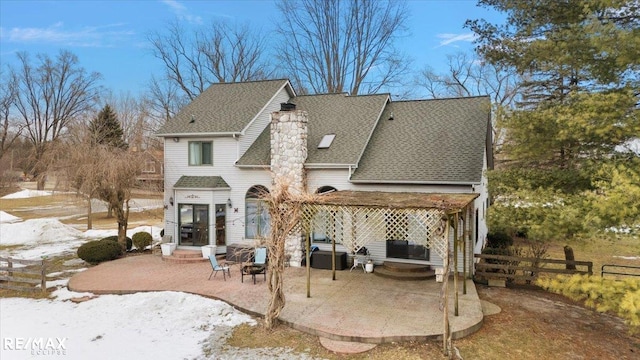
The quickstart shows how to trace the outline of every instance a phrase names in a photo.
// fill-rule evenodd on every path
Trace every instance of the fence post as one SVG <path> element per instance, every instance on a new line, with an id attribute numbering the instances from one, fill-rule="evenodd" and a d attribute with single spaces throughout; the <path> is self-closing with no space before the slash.
<path id="1" fill-rule="evenodd" d="M 566 245 L 567 246 L 564 246 L 565 259 L 567 260 L 566 269 L 569 270 L 576 270 L 575 259 L 573 250 L 570 246 Z M 572 263 L 569 262 L 571 261 Z"/>

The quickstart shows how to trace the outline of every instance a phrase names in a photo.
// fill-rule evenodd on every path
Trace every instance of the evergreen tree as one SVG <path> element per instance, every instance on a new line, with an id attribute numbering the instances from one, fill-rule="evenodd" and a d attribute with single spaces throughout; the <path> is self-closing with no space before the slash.
<path id="1" fill-rule="evenodd" d="M 126 149 L 128 146 L 123 139 L 124 133 L 116 114 L 111 107 L 107 104 L 90 123 L 89 129 L 93 144 L 99 144 L 122 149 Z"/>
<path id="2" fill-rule="evenodd" d="M 622 152 L 633 140 L 637 141 L 640 133 L 640 0 L 540 0 L 534 1 L 480 0 L 479 5 L 505 13 L 506 21 L 503 25 L 492 24 L 484 20 L 469 20 L 465 25 L 477 34 L 477 52 L 486 61 L 515 70 L 522 80 L 520 101 L 505 119 L 506 136 L 503 151 L 507 158 L 507 168 L 492 174 L 492 186 L 496 200 L 489 214 L 490 228 L 505 227 L 521 231 L 536 239 L 566 238 L 585 231 L 601 229 L 608 226 L 633 225 L 640 222 L 640 208 L 637 203 L 640 186 L 640 154 L 630 151 Z"/>
<path id="3" fill-rule="evenodd" d="M 507 22 L 502 26 L 491 24 L 484 20 L 470 20 L 465 24 L 478 35 L 478 52 L 489 62 L 513 68 L 524 79 L 522 100 L 518 108 L 506 122 L 507 136 L 505 151 L 516 164 L 548 169 L 578 169 L 593 159 L 599 161 L 611 156 L 615 148 L 635 138 L 640 131 L 640 117 L 638 109 L 640 90 L 640 3 L 636 0 L 543 0 L 537 1 L 481 0 L 480 5 L 507 13 Z"/>

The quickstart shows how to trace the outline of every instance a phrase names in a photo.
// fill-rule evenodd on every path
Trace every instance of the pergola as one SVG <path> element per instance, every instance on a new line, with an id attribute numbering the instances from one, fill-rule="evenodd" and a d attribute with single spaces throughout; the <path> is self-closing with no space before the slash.
<path id="1" fill-rule="evenodd" d="M 441 306 L 445 314 L 445 339 L 448 339 L 448 316 L 447 301 L 449 269 L 449 261 L 451 256 L 450 241 L 453 241 L 455 304 L 455 315 L 458 316 L 458 267 L 457 262 L 459 250 L 463 253 L 463 273 L 465 279 L 467 274 L 467 254 L 466 243 L 470 238 L 472 209 L 473 201 L 480 195 L 473 193 L 417 193 L 395 192 L 343 191 L 336 191 L 318 195 L 303 202 L 301 210 L 301 223 L 306 242 L 307 297 L 310 297 L 310 254 L 311 232 L 322 231 L 332 239 L 332 278 L 336 279 L 336 268 L 335 259 L 336 243 L 342 244 L 350 253 L 354 253 L 371 242 L 395 239 L 405 239 L 433 250 L 443 259 L 443 281 Z M 466 294 L 466 280 L 462 291 Z"/>

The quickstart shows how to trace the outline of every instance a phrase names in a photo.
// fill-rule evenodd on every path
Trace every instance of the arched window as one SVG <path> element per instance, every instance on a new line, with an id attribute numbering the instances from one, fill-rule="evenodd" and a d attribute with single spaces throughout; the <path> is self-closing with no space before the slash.
<path id="1" fill-rule="evenodd" d="M 269 193 L 268 189 L 260 184 L 252 187 L 247 191 L 245 199 L 245 238 L 252 239 L 268 236 L 270 227 L 270 218 L 268 204 L 263 199 L 264 196 Z"/>
<path id="2" fill-rule="evenodd" d="M 321 194 L 330 192 L 337 191 L 337 189 L 331 186 L 321 186 L 316 190 L 316 194 Z"/>

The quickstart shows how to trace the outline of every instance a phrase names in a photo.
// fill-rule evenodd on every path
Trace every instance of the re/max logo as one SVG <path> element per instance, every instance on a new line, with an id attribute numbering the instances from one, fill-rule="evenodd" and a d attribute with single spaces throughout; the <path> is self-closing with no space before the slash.
<path id="1" fill-rule="evenodd" d="M 65 342 L 69 339 L 65 338 L 30 338 L 17 337 L 13 338 L 2 338 L 3 343 L 2 348 L 4 350 L 19 350 L 44 351 L 49 352 L 53 351 L 57 352 L 66 351 L 66 347 Z"/>

